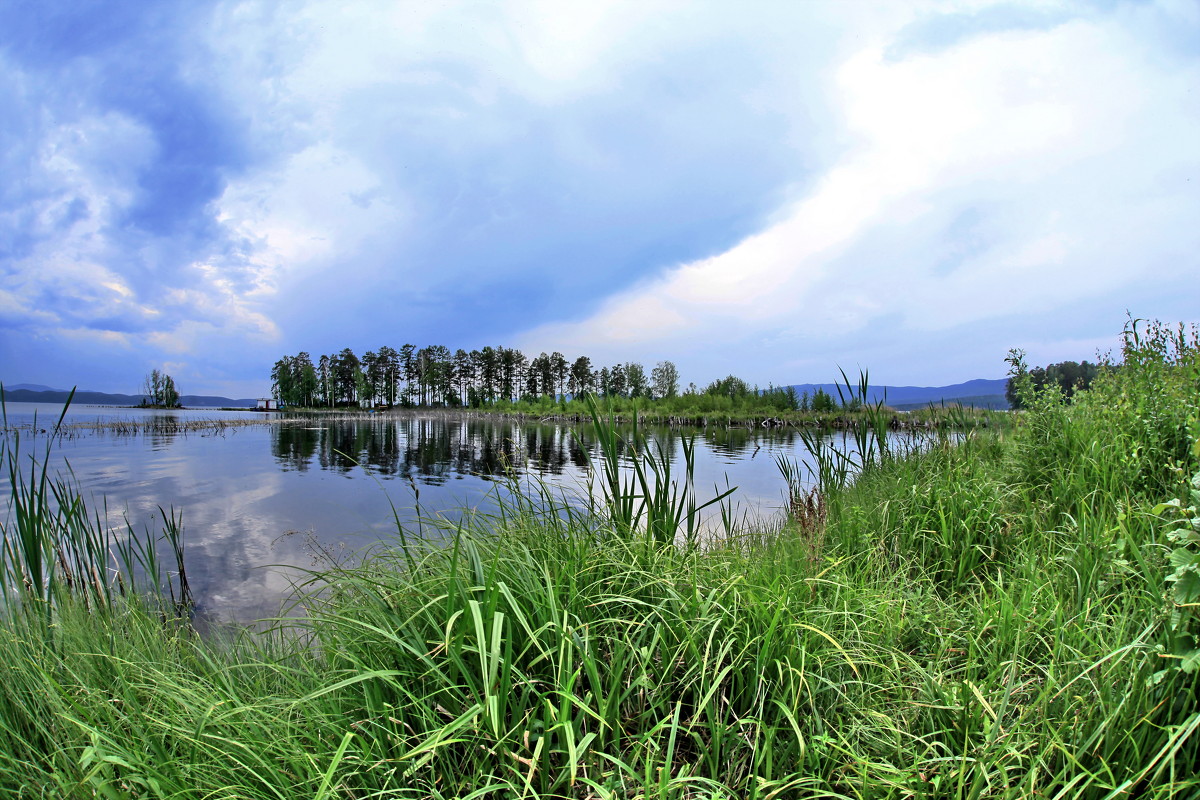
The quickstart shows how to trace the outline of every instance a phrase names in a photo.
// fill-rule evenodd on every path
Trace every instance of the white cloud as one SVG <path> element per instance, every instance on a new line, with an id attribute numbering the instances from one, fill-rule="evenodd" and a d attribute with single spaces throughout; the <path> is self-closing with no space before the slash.
<path id="1" fill-rule="evenodd" d="M 753 380 L 803 380 L 803 375 L 781 375 L 778 368 L 799 348 L 812 348 L 833 361 L 845 358 L 848 338 L 921 340 L 985 321 L 1054 310 L 1084 298 L 1120 304 L 1122 288 L 1194 273 L 1200 211 L 1200 148 L 1200 108 L 1193 100 L 1200 73 L 1195 56 L 1166 58 L 1151 41 L 1130 32 L 1125 18 L 1099 17 L 1040 30 L 981 34 L 932 53 L 888 59 L 886 39 L 849 56 L 834 73 L 846 140 L 856 143 L 825 168 L 824 175 L 768 227 L 722 253 L 665 270 L 659 277 L 607 299 L 590 318 L 536 327 L 521 339 L 527 348 L 569 348 L 608 360 L 659 358 L 675 352 L 687 363 L 727 341 L 741 353 L 739 368 Z M 978 240 L 966 247 L 953 223 L 968 210 L 978 214 Z M 1195 281 L 1182 291 L 1198 301 L 1200 289 Z M 996 371 L 1000 364 L 980 364 L 979 371 Z"/>
<path id="2" fill-rule="evenodd" d="M 274 327 L 249 303 L 243 290 L 244 264 L 180 263 L 177 249 L 138 230 L 128 221 L 145 199 L 141 183 L 148 179 L 162 150 L 155 131 L 136 117 L 89 101 L 81 88 L 81 96 L 53 103 L 28 90 L 21 98 L 30 104 L 20 110 L 29 135 L 22 145 L 31 153 L 19 176 L 10 171 L 9 187 L 18 198 L 0 217 L 0 229 L 10 241 L 22 243 L 0 265 L 5 278 L 0 294 L 0 322 L 15 335 L 123 345 L 159 345 L 169 352 L 183 352 L 196 346 L 182 332 L 191 321 L 202 320 L 207 326 L 261 336 L 271 336 Z M 10 64 L 18 82 L 36 88 L 39 79 Z"/>
<path id="3" fill-rule="evenodd" d="M 382 194 L 378 177 L 356 157 L 326 143 L 312 145 L 286 158 L 283 163 L 263 171 L 257 171 L 231 183 L 216 204 L 218 221 L 229 228 L 233 236 L 250 243 L 250 261 L 256 271 L 256 291 L 269 292 L 277 280 L 315 265 L 326 266 L 334 258 L 359 251 L 370 239 L 393 234 L 404 225 L 404 213 Z"/>
<path id="4" fill-rule="evenodd" d="M 113 255 L 106 231 L 135 199 L 131 189 L 154 152 L 155 144 L 150 132 L 129 117 L 113 112 L 87 112 L 47 124 L 20 188 L 28 194 L 25 206 L 10 213 L 5 221 L 14 239 L 19 236 L 30 242 L 28 253 L 5 264 L 6 276 L 2 313 L 7 323 L 46 329 L 64 325 L 71 326 L 96 320 L 121 318 L 135 326 L 157 315 L 110 264 Z"/>
<path id="5" fill-rule="evenodd" d="M 259 140 L 272 142 L 261 165 L 234 180 L 217 205 L 220 221 L 245 242 L 250 262 L 275 272 L 319 272 L 352 262 L 360 273 L 372 270 L 372 253 L 403 250 L 408 239 L 426 233 L 411 228 L 417 191 L 438 194 L 439 207 L 415 209 L 452 218 L 456 237 L 487 236 L 506 223 L 511 196 L 537 183 L 527 170 L 563 168 L 581 173 L 611 173 L 614 186 L 629 169 L 627 148 L 613 151 L 601 113 L 626 96 L 646 96 L 647 137 L 663 135 L 667 113 L 691 110 L 681 99 L 697 87 L 650 84 L 672 58 L 691 58 L 704 67 L 728 53 L 744 60 L 729 71 L 738 100 L 794 119 L 796 142 L 817 149 L 823 132 L 810 124 L 809 114 L 820 105 L 811 76 L 828 50 L 853 35 L 868 36 L 885 21 L 910 16 L 890 9 L 861 10 L 842 5 L 768 3 L 744 14 L 674 0 L 569 4 L 547 1 L 388 4 L 355 0 L 290 6 L 285 14 L 269 3 L 239 2 L 221 5 L 207 34 L 208 59 L 216 66 L 222 95 Z M 456 273 L 456 263 L 440 262 L 435 270 L 392 258 L 385 272 L 419 290 Z M 666 131 L 685 140 L 664 144 L 684 148 L 731 123 L 709 117 L 686 129 Z M 469 203 L 492 200 L 490 219 L 469 218 L 452 196 L 456 187 Z M 542 163 L 514 156 L 537 142 L 548 142 Z M 781 92 L 802 95 L 800 103 L 781 101 Z"/>
<path id="6" fill-rule="evenodd" d="M 731 370 L 754 380 L 803 380 L 795 371 L 852 359 L 892 358 L 942 339 L 945 370 L 986 360 L 995 339 L 1024 342 L 1022 327 L 1045 325 L 1069 303 L 1093 304 L 1106 327 L 1124 303 L 1149 302 L 1134 313 L 1168 317 L 1196 302 L 1198 119 L 1195 5 L 1184 2 L 1120 5 L 1106 11 L 1073 2 L 759 3 L 614 2 L 286 3 L 231 0 L 179 22 L 164 53 L 131 39 L 153 79 L 121 92 L 114 54 L 99 52 L 50 68 L 0 51 L 4 102 L 16 110 L 1 128 L 0 234 L 15 242 L 0 262 L 0 323 L 31 337 L 89 328 L 131 341 L 150 358 L 176 357 L 261 377 L 266 349 L 358 347 L 366 337 L 504 340 L 514 320 L 576 314 L 581 298 L 595 297 L 590 316 L 534 327 L 517 345 L 591 355 L 599 361 L 676 359 L 700 380 Z M 191 102 L 178 118 L 161 113 L 174 97 Z M 201 186 L 176 208 L 172 192 Z M 152 203 L 172 211 L 159 226 Z"/>

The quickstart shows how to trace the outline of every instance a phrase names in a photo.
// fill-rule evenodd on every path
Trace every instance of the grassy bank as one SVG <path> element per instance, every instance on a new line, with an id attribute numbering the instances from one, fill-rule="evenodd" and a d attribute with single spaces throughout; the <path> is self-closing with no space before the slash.
<path id="1" fill-rule="evenodd" d="M 816 493 L 795 485 L 792 517 L 779 529 L 745 533 L 715 546 L 687 546 L 666 532 L 698 503 L 683 483 L 645 508 L 618 484 L 609 505 L 579 511 L 543 494 L 510 500 L 494 515 L 470 517 L 449 530 L 450 547 L 399 541 L 352 570 L 329 569 L 313 576 L 331 589 L 301 600 L 309 611 L 305 626 L 223 640 L 201 639 L 172 617 L 173 605 L 130 593 L 21 589 L 25 557 L 14 551 L 5 560 L 10 602 L 0 629 L 0 790 L 6 797 L 303 798 L 435 797 L 692 798 L 1019 798 L 1193 797 L 1200 794 L 1200 707 L 1195 657 L 1200 556 L 1190 480 L 1200 467 L 1200 347 L 1193 337 L 1156 327 L 1127 331 L 1123 369 L 1108 373 L 1070 405 L 1043 394 L 1015 429 L 947 436 L 903 457 L 868 439 L 869 462 L 850 486 L 831 462 Z M 39 564 L 53 564 L 64 538 L 51 522 Z M 642 464 L 649 480 L 662 465 L 647 446 Z"/>
<path id="2" fill-rule="evenodd" d="M 738 406 L 717 401 L 715 408 L 677 407 L 669 401 L 612 397 L 598 401 L 604 412 L 619 424 L 630 424 L 635 421 L 643 425 L 709 428 L 774 428 L 781 427 L 844 430 L 871 425 L 869 408 L 860 403 L 833 411 L 782 411 Z M 484 408 L 394 408 L 379 411 L 382 416 L 402 415 L 423 417 L 440 416 L 455 418 L 470 416 L 570 424 L 589 424 L 593 400 L 555 400 L 543 398 L 516 402 L 500 401 Z M 1008 412 L 952 405 L 932 406 L 901 412 L 885 406 L 880 407 L 891 430 L 897 431 L 964 430 L 1010 426 L 1012 418 Z M 345 410 L 288 409 L 286 419 L 322 419 L 350 416 Z M 847 391 L 847 400 L 855 389 L 851 387 Z"/>
<path id="3" fill-rule="evenodd" d="M 641 407 L 637 401 L 623 400 L 605 400 L 606 407 L 618 423 L 630 423 L 636 418 L 641 424 L 685 427 L 762 428 L 781 427 L 835 429 L 848 429 L 871 424 L 863 410 L 818 412 L 807 411 L 761 412 L 739 410 L 702 412 L 693 410 L 681 412 L 655 406 Z M 913 430 L 956 429 L 961 430 L 1005 426 L 1012 420 L 1007 412 L 950 405 L 929 407 L 903 412 L 885 409 L 889 426 L 896 431 Z M 584 402 L 553 403 L 548 401 L 511 404 L 499 403 L 490 409 L 464 410 L 456 413 L 490 415 L 519 419 L 587 423 L 589 412 Z"/>

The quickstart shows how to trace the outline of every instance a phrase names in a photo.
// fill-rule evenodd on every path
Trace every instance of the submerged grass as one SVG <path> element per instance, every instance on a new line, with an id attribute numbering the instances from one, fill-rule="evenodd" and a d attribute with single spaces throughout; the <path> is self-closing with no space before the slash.
<path id="1" fill-rule="evenodd" d="M 789 521 L 778 531 L 747 532 L 707 546 L 681 546 L 605 506 L 572 506 L 539 487 L 505 496 L 494 513 L 431 521 L 447 538 L 436 545 L 410 537 L 351 568 L 330 567 L 311 576 L 327 590 L 300 597 L 308 612 L 304 623 L 226 640 L 199 639 L 138 593 L 98 607 L 63 591 L 41 616 L 12 605 L 0 625 L 0 656 L 10 667 L 0 686 L 0 795 L 8 797 L 302 798 L 1186 798 L 1200 796 L 1200 674 L 1186 656 L 1197 624 L 1178 587 L 1188 573 L 1187 479 L 1200 468 L 1200 346 L 1160 326 L 1131 326 L 1123 362 L 1070 404 L 1040 395 L 1015 430 L 936 438 L 907 454 L 860 447 L 855 480 L 798 489 Z M 643 473 L 654 490 L 654 453 L 642 450 Z M 1175 497 L 1183 523 L 1156 505 Z"/>

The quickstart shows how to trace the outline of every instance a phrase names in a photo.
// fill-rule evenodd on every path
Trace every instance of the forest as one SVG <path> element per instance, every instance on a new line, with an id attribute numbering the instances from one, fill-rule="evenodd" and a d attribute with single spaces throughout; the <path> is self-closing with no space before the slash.
<path id="1" fill-rule="evenodd" d="M 829 394 L 818 389 L 812 396 L 789 387 L 770 386 L 763 390 L 731 374 L 701 388 L 692 383 L 681 389 L 678 368 L 669 360 L 659 361 L 649 372 L 641 363 L 629 362 L 595 368 L 589 356 L 580 356 L 571 362 L 559 351 L 530 358 L 517 349 L 500 346 L 469 351 L 436 345 L 419 348 L 407 343 L 398 349 L 384 346 L 358 357 L 350 348 L 314 359 L 306 352 L 280 358 L 271 369 L 272 391 L 286 406 L 296 408 L 376 407 L 489 408 L 504 404 L 596 396 L 607 398 L 662 400 L 685 396 L 708 396 L 777 411 L 833 411 L 837 404 Z"/>

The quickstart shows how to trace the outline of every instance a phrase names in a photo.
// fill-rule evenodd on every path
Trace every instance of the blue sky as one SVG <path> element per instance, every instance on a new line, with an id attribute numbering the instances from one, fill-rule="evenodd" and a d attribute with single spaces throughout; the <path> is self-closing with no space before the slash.
<path id="1" fill-rule="evenodd" d="M 686 384 L 734 373 L 759 384 L 825 381 L 862 366 L 880 383 L 934 385 L 1002 375 L 1007 348 L 1024 347 L 1033 363 L 1089 358 L 1114 346 L 1127 313 L 1171 321 L 1200 320 L 1200 6 L 1193 2 L 588 2 L 9 2 L 0 15 L 0 372 L 2 380 L 132 392 L 151 368 L 166 369 L 185 393 L 261 395 L 278 356 L 415 343 L 474 348 L 489 344 L 590 356 L 595 363 L 676 361 Z"/>

